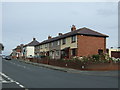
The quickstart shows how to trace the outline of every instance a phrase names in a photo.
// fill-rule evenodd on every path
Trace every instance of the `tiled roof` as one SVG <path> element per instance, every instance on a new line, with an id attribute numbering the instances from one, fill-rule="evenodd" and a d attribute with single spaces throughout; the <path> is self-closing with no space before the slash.
<path id="1" fill-rule="evenodd" d="M 54 41 L 65 38 L 70 36 L 77 35 L 83 35 L 90 36 L 103 37 L 110 37 L 106 35 L 95 31 L 84 27 L 85 28 L 81 28 L 74 31 L 72 31 L 68 33 L 55 37 L 44 41 L 36 45 L 38 45 L 48 43 Z"/>
<path id="2" fill-rule="evenodd" d="M 25 45 L 24 44 L 24 48 L 26 46 L 34 46 L 39 44 L 40 43 L 36 40 L 33 40 L 33 41 Z"/>

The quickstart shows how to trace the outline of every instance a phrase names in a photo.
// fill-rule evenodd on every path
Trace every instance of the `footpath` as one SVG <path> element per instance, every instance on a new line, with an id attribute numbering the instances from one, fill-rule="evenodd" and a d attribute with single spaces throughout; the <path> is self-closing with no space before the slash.
<path id="1" fill-rule="evenodd" d="M 40 63 L 36 63 L 25 60 L 22 60 L 18 59 L 20 60 L 16 59 L 17 61 L 24 62 L 25 63 L 34 65 L 47 68 L 55 70 L 57 70 L 70 73 L 77 73 L 85 75 L 89 75 L 102 76 L 106 76 L 110 77 L 108 76 L 112 77 L 110 76 L 114 77 L 118 77 L 119 75 L 119 73 L 120 71 L 88 71 L 73 69 L 71 68 L 61 67 L 49 65 Z"/>

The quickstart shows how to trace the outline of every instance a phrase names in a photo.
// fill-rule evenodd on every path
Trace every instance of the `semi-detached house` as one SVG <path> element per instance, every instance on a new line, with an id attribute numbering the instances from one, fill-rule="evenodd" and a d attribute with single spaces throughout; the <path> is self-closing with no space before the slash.
<path id="1" fill-rule="evenodd" d="M 48 36 L 48 39 L 36 45 L 35 46 L 35 55 L 37 56 L 46 55 L 44 56 L 49 56 L 54 59 L 66 58 L 70 58 L 74 56 L 89 56 L 95 54 L 107 53 L 106 52 L 106 37 L 108 37 L 107 35 L 97 32 L 88 28 L 83 27 L 85 28 L 75 29 L 77 28 L 73 25 L 70 32 L 64 34 L 60 33 L 59 33 L 57 37 L 53 37 L 53 38 L 50 36 Z"/>
<path id="2" fill-rule="evenodd" d="M 22 54 L 23 46 L 25 45 L 22 44 L 20 45 L 19 45 L 15 48 L 13 49 L 11 54 L 12 58 L 22 58 L 23 56 L 23 52 Z"/>
<path id="3" fill-rule="evenodd" d="M 35 51 L 35 45 L 38 45 L 40 43 L 35 39 L 37 38 L 33 38 L 33 39 L 34 40 L 29 43 L 23 46 L 23 52 L 22 50 L 23 56 L 23 57 L 27 58 L 34 57 L 35 56 L 34 51 L 35 53 L 34 49 Z"/>

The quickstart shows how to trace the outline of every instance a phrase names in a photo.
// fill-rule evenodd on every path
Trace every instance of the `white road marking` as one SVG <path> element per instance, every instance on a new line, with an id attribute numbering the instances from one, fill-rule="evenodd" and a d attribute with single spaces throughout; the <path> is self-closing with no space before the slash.
<path id="1" fill-rule="evenodd" d="M 25 87 L 22 85 L 18 85 L 23 88 Z"/>
<path id="2" fill-rule="evenodd" d="M 0 83 L 12 83 L 13 82 L 20 86 L 21 88 L 25 88 L 23 85 L 16 81 L 15 81 L 6 75 L 4 73 L 0 72 Z M 9 80 L 10 81 L 3 80 L 2 76 Z"/>
<path id="3" fill-rule="evenodd" d="M 17 81 L 16 84 L 19 84 Z"/>

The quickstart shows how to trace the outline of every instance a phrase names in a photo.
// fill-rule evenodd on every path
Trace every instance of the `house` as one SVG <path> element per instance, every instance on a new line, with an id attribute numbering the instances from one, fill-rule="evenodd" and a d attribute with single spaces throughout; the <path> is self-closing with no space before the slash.
<path id="1" fill-rule="evenodd" d="M 90 56 L 94 54 L 97 54 L 106 53 L 106 37 L 108 37 L 107 35 L 100 33 L 85 27 L 84 28 L 76 29 L 77 28 L 73 25 L 70 32 L 64 34 L 60 33 L 59 33 L 57 37 L 53 37 L 53 38 L 50 36 L 48 36 L 48 39 L 36 45 L 35 46 L 35 55 L 40 56 L 40 55 L 44 55 L 52 57 L 54 59 L 66 58 L 70 58 L 76 56 Z"/>
<path id="2" fill-rule="evenodd" d="M 23 46 L 25 45 L 22 44 L 20 45 L 19 45 L 15 48 L 12 50 L 12 55 L 11 53 L 12 58 L 16 58 L 14 59 L 18 58 L 22 58 L 23 56 L 23 52 L 22 54 Z"/>
<path id="3" fill-rule="evenodd" d="M 22 50 L 23 56 L 23 57 L 28 58 L 36 56 L 34 55 L 35 45 L 39 44 L 39 42 L 35 39 L 37 38 L 33 38 L 33 39 L 34 40 L 29 43 L 23 46 L 23 52 Z"/>
<path id="4" fill-rule="evenodd" d="M 120 49 L 119 48 L 117 49 L 112 48 L 110 49 L 109 50 L 109 56 L 112 57 L 116 58 L 120 58 Z"/>

